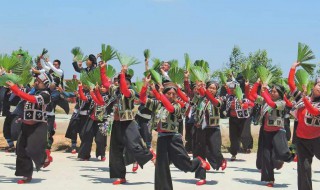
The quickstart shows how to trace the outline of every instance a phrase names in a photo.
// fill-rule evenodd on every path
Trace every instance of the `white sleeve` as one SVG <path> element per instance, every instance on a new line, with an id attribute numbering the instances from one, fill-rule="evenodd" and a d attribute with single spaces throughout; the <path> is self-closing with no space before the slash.
<path id="1" fill-rule="evenodd" d="M 48 70 L 52 69 L 60 78 L 63 74 L 63 70 L 59 69 L 58 69 L 55 67 L 54 66 L 51 62 L 46 62 L 47 67 L 51 68 Z"/>

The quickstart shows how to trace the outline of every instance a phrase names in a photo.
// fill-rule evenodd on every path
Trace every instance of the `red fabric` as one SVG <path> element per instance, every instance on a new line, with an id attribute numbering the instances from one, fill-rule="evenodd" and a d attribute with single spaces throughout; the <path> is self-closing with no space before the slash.
<path id="1" fill-rule="evenodd" d="M 320 115 L 320 110 L 312 106 L 312 105 L 309 100 L 305 97 L 304 96 L 303 101 L 304 103 L 306 108 L 311 115 L 316 116 Z"/>
<path id="2" fill-rule="evenodd" d="M 161 95 L 160 100 L 164 106 L 170 113 L 174 113 L 174 107 L 171 103 L 165 96 L 166 95 Z"/>
<path id="3" fill-rule="evenodd" d="M 159 92 L 155 89 L 152 89 L 152 91 L 154 95 L 157 100 L 160 100 L 161 96 Z"/>
<path id="4" fill-rule="evenodd" d="M 198 89 L 199 95 L 203 97 L 204 95 L 205 97 L 206 91 L 203 87 L 202 87 Z"/>
<path id="5" fill-rule="evenodd" d="M 206 97 L 211 101 L 214 106 L 219 106 L 219 101 L 208 91 L 210 90 L 206 90 L 205 94 L 206 92 Z"/>
<path id="6" fill-rule="evenodd" d="M 99 90 L 100 89 L 95 89 L 95 94 L 99 103 L 98 105 L 102 106 L 102 105 L 106 104 L 105 103 L 101 94 Z"/>
<path id="7" fill-rule="evenodd" d="M 251 108 L 254 107 L 254 103 L 250 101 L 251 102 L 246 102 L 242 104 L 242 108 L 245 109 Z"/>
<path id="8" fill-rule="evenodd" d="M 140 99 L 141 103 L 146 104 L 147 98 L 147 86 L 143 86 L 140 92 Z"/>
<path id="9" fill-rule="evenodd" d="M 176 100 L 176 102 L 180 104 L 181 108 L 184 108 L 185 107 L 185 103 L 184 102 L 180 100 Z"/>
<path id="10" fill-rule="evenodd" d="M 88 101 L 88 99 L 85 95 L 83 91 L 83 89 L 82 85 L 79 85 L 78 94 L 79 94 L 79 98 L 83 101 Z"/>
<path id="11" fill-rule="evenodd" d="M 189 81 L 185 80 L 184 81 L 184 87 L 187 94 L 190 98 L 193 98 L 193 91 L 191 89 Z"/>
<path id="12" fill-rule="evenodd" d="M 297 113 L 298 121 L 297 129 L 296 133 L 299 138 L 310 139 L 312 139 L 320 137 L 320 128 L 318 127 L 307 126 L 304 121 L 304 118 L 307 110 L 306 107 L 302 107 L 304 108 L 300 108 Z"/>
<path id="13" fill-rule="evenodd" d="M 284 95 L 284 101 L 286 102 L 286 106 L 292 108 L 293 106 L 292 102 L 285 96 L 287 95 Z"/>
<path id="14" fill-rule="evenodd" d="M 33 103 L 37 103 L 37 101 L 34 95 L 31 95 L 26 93 L 22 91 L 21 91 L 17 85 L 13 85 L 15 86 L 11 86 L 10 89 L 12 92 L 21 98 L 29 102 Z"/>
<path id="15" fill-rule="evenodd" d="M 101 67 L 100 69 L 100 73 L 101 81 L 103 86 L 108 89 L 109 88 L 111 84 L 107 76 L 106 75 L 106 67 Z"/>
<path id="16" fill-rule="evenodd" d="M 229 87 L 228 86 L 224 87 L 226 88 L 227 94 L 231 95 L 232 93 Z"/>
<path id="17" fill-rule="evenodd" d="M 184 92 L 182 92 L 180 88 L 178 88 L 177 93 L 180 98 L 185 102 L 189 102 L 189 98 L 187 96 Z"/>
<path id="18" fill-rule="evenodd" d="M 289 88 L 290 86 L 290 91 L 293 92 L 296 90 L 296 87 L 294 79 L 295 77 L 295 70 L 296 70 L 295 68 L 291 68 L 289 73 L 288 82 Z"/>
<path id="19" fill-rule="evenodd" d="M 94 92 L 95 91 L 90 91 L 90 95 L 93 100 L 97 105 L 101 105 L 101 101 L 100 103 L 96 96 Z M 102 103 L 102 105 L 103 105 L 103 104 Z"/>
<path id="20" fill-rule="evenodd" d="M 246 98 L 248 98 L 249 100 L 250 94 L 250 86 L 251 85 L 247 84 L 245 86 L 245 94 Z"/>
<path id="21" fill-rule="evenodd" d="M 266 89 L 263 93 L 262 91 L 262 94 L 261 94 L 264 99 L 269 106 L 273 108 L 276 108 L 276 106 L 275 102 L 271 99 L 270 95 Z"/>
<path id="22" fill-rule="evenodd" d="M 130 98 L 131 97 L 131 93 L 127 86 L 126 82 L 125 75 L 126 74 L 122 73 L 120 75 L 120 90 L 123 95 L 127 98 Z"/>
<path id="23" fill-rule="evenodd" d="M 260 85 L 259 81 L 258 83 L 257 81 L 253 86 L 250 92 L 249 98 L 251 98 L 248 100 L 255 101 L 257 99 L 258 95 L 257 96 L 258 89 Z"/>

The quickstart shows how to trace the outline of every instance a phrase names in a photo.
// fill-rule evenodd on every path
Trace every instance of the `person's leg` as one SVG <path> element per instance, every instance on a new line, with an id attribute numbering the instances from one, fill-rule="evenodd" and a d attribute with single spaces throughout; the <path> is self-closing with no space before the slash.
<path id="1" fill-rule="evenodd" d="M 251 132 L 251 123 L 252 119 L 251 117 L 244 120 L 244 122 L 243 127 L 244 125 L 243 130 L 241 136 L 241 141 L 243 149 L 245 152 L 246 153 L 250 153 L 252 148 L 253 148 L 253 140 Z"/>
<path id="2" fill-rule="evenodd" d="M 196 146 L 194 151 L 193 154 L 193 158 L 197 158 L 199 156 L 203 158 L 204 160 L 206 157 L 206 130 L 202 130 L 202 128 L 195 128 L 195 134 L 196 138 L 194 140 L 196 141 L 194 142 Z M 199 168 L 195 173 L 195 178 L 199 179 L 201 180 L 206 179 L 206 170 L 203 168 Z"/>
<path id="3" fill-rule="evenodd" d="M 82 139 L 79 150 L 78 155 L 79 160 L 86 160 L 90 159 L 91 155 L 90 156 L 91 151 L 94 134 L 93 133 L 93 127 L 94 121 L 90 118 L 89 117 L 85 125 L 85 126 L 82 131 L 81 135 Z"/>
<path id="4" fill-rule="evenodd" d="M 123 142 L 122 129 L 120 128 L 124 127 L 120 125 L 120 121 L 114 121 L 112 126 L 112 130 L 110 140 L 110 145 L 109 160 L 110 174 L 110 178 L 116 178 L 125 179 L 126 175 L 126 169 L 123 156 L 124 144 Z"/>
<path id="5" fill-rule="evenodd" d="M 171 136 L 165 136 L 161 137 L 158 137 L 157 142 L 157 160 L 155 166 L 155 182 L 154 186 L 155 190 L 172 190 L 173 188 L 170 170 L 169 165 L 170 159 L 169 161 L 168 150 L 168 144 L 171 140 Z"/>
<path id="6" fill-rule="evenodd" d="M 54 125 L 55 121 L 55 117 L 54 115 L 50 116 L 52 115 L 48 116 L 47 115 L 48 121 L 47 120 L 48 128 L 48 140 L 47 149 L 51 150 L 52 145 L 54 141 L 53 137 L 55 133 Z"/>
<path id="7" fill-rule="evenodd" d="M 240 147 L 240 140 L 242 129 L 239 128 L 243 127 L 241 124 L 241 120 L 235 117 L 230 117 L 229 120 L 229 132 L 230 148 L 230 152 L 232 156 L 234 159 L 238 152 Z"/>
<path id="8" fill-rule="evenodd" d="M 188 153 L 191 153 L 192 151 L 192 130 L 194 123 L 188 123 L 186 118 L 185 131 L 185 138 L 186 144 L 185 142 L 185 147 Z"/>
<path id="9" fill-rule="evenodd" d="M 7 151 L 9 152 L 13 152 L 14 150 L 14 145 L 11 135 L 11 124 L 13 120 L 14 116 L 10 112 L 6 117 L 4 121 L 3 128 L 3 133 L 4 137 L 6 140 L 8 144 L 8 148 Z"/>
<path id="10" fill-rule="evenodd" d="M 102 134 L 99 129 L 99 124 L 96 120 L 93 125 L 93 133 L 95 138 L 96 148 L 96 157 L 98 158 L 100 155 L 102 161 L 105 161 L 105 155 L 107 144 L 107 135 Z"/>
<path id="11" fill-rule="evenodd" d="M 256 168 L 259 170 L 261 170 L 262 166 L 263 145 L 263 125 L 260 126 L 260 127 L 258 139 L 257 157 L 256 160 Z"/>
<path id="12" fill-rule="evenodd" d="M 288 162 L 292 161 L 295 155 L 291 153 L 289 149 L 287 139 L 286 132 L 283 128 L 283 130 L 279 130 L 275 135 L 272 142 L 273 146 L 273 148 L 275 155 L 275 159 L 283 161 Z"/>
<path id="13" fill-rule="evenodd" d="M 262 149 L 263 147 L 262 158 L 262 166 L 261 177 L 261 181 L 272 182 L 274 182 L 274 173 L 273 168 L 274 170 L 272 159 L 272 148 L 273 150 L 272 142 L 275 132 L 269 132 L 263 131 L 262 136 L 263 134 L 263 144 Z"/>
<path id="14" fill-rule="evenodd" d="M 302 139 L 298 137 L 296 139 L 296 143 L 298 158 L 298 190 L 312 190 L 312 180 L 311 175 L 312 177 L 311 167 L 314 155 L 312 149 L 312 140 L 306 139 Z"/>
<path id="15" fill-rule="evenodd" d="M 220 167 L 226 167 L 221 165 L 223 164 L 224 158 L 221 151 L 221 147 L 222 143 L 220 127 L 216 127 L 214 128 L 206 128 L 206 142 L 207 150 L 206 157 L 213 169 L 218 170 L 219 170 Z"/>

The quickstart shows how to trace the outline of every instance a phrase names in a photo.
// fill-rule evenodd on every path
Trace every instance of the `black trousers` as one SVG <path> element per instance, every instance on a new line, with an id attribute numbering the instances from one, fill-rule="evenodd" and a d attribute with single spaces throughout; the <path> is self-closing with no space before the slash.
<path id="1" fill-rule="evenodd" d="M 294 123 L 294 125 L 292 137 L 292 144 L 296 144 L 297 140 L 296 132 L 298 124 L 298 121 L 295 120 Z"/>
<path id="2" fill-rule="evenodd" d="M 18 138 L 21 132 L 21 129 L 22 121 L 18 115 L 13 115 L 11 114 L 12 119 L 13 117 L 11 124 L 11 140 L 14 141 L 18 140 Z"/>
<path id="3" fill-rule="evenodd" d="M 138 125 L 135 121 L 114 121 L 112 127 L 110 146 L 109 159 L 110 174 L 110 178 L 125 178 L 126 174 L 126 167 L 123 154 L 125 147 L 128 154 L 133 155 L 135 161 L 137 161 L 141 168 L 150 160 L 151 160 L 153 156 L 147 147 L 143 146 L 143 141 L 139 132 Z"/>
<path id="4" fill-rule="evenodd" d="M 2 101 L 2 107 L 1 112 L 2 110 L 2 116 L 7 116 L 10 112 L 10 101 L 9 103 L 10 94 L 8 94 L 10 90 L 11 89 L 3 87 L 1 88 L 0 89 L 0 101 Z"/>
<path id="5" fill-rule="evenodd" d="M 287 142 L 288 141 L 290 141 L 291 137 L 290 121 L 290 118 L 285 118 L 284 121 L 284 128 L 286 131 Z"/>
<path id="6" fill-rule="evenodd" d="M 320 160 L 320 137 L 313 139 L 304 139 L 297 137 L 296 142 L 298 158 L 298 189 L 301 190 L 312 190 L 312 165 L 313 157 L 316 156 L 316 158 Z"/>
<path id="7" fill-rule="evenodd" d="M 17 156 L 16 161 L 16 169 L 15 176 L 22 176 L 31 177 L 33 173 L 33 163 L 34 161 L 37 171 L 42 167 L 46 157 L 45 151 L 47 143 L 47 123 L 38 123 L 34 125 L 30 125 L 22 124 L 21 129 L 21 133 L 18 140 L 16 152 Z"/>
<path id="8" fill-rule="evenodd" d="M 244 127 L 241 135 L 241 139 L 242 147 L 244 150 L 251 149 L 253 148 L 253 138 L 251 132 L 251 128 L 252 118 L 250 117 L 245 120 L 245 122 Z"/>
<path id="9" fill-rule="evenodd" d="M 81 139 L 81 137 L 80 135 L 84 125 L 85 125 L 89 117 L 88 115 L 78 115 L 74 113 L 70 120 L 65 136 L 65 137 L 70 139 L 74 142 L 77 142 L 77 135 L 78 133 Z"/>
<path id="10" fill-rule="evenodd" d="M 151 148 L 152 136 L 151 126 L 148 125 L 149 119 L 146 119 L 141 117 L 137 115 L 135 118 L 135 119 L 139 126 L 139 131 L 142 138 L 146 144 L 149 149 Z"/>
<path id="11" fill-rule="evenodd" d="M 173 189 L 172 181 L 170 172 L 169 163 L 173 163 L 179 170 L 186 172 L 193 172 L 200 168 L 201 163 L 198 158 L 191 160 L 186 151 L 184 147 L 181 134 L 177 135 L 173 135 L 163 136 L 158 137 L 157 144 L 157 158 L 155 170 L 155 190 L 169 190 Z"/>
<path id="12" fill-rule="evenodd" d="M 240 143 L 242 134 L 245 124 L 245 123 L 247 119 L 246 118 L 242 118 L 240 119 L 236 117 L 229 117 L 229 132 L 230 148 L 230 152 L 232 156 L 236 156 L 240 148 Z"/>
<path id="13" fill-rule="evenodd" d="M 194 132 L 192 132 L 194 124 L 195 123 L 188 123 L 188 118 L 186 118 L 185 121 L 185 139 L 186 143 L 185 144 L 185 148 L 187 152 L 191 152 L 192 150 L 192 133 Z"/>
<path id="14" fill-rule="evenodd" d="M 106 148 L 107 144 L 107 136 L 104 136 L 99 130 L 99 125 L 100 121 L 95 121 L 90 118 L 88 118 L 86 123 L 82 130 L 81 135 L 80 135 L 82 140 L 81 143 L 78 154 L 78 158 L 87 159 L 91 158 L 91 150 L 93 141 L 93 137 L 95 139 L 96 147 L 96 157 L 105 157 Z"/>
<path id="15" fill-rule="evenodd" d="M 48 140 L 47 149 L 49 149 L 50 150 L 54 141 L 53 137 L 55 133 L 54 125 L 55 121 L 55 116 L 48 115 L 47 117 L 48 129 Z"/>
<path id="16" fill-rule="evenodd" d="M 273 132 L 271 132 L 263 131 L 263 143 L 262 148 L 263 146 L 262 155 L 262 162 L 261 181 L 274 181 L 274 173 L 273 169 L 277 167 L 275 164 L 274 160 L 289 162 L 292 161 L 294 156 L 291 153 L 288 146 L 286 135 L 286 131 L 282 128 L 281 130 Z"/>
<path id="17" fill-rule="evenodd" d="M 3 134 L 5 139 L 12 139 L 11 136 L 11 124 L 15 116 L 16 115 L 13 115 L 9 112 L 6 117 L 4 121 L 3 128 Z"/>
<path id="18" fill-rule="evenodd" d="M 218 170 L 220 167 L 224 158 L 221 151 L 221 146 L 222 144 L 220 127 L 215 127 L 213 128 L 206 128 L 204 129 L 200 128 L 196 128 L 196 135 L 197 133 L 196 143 L 197 147 L 193 153 L 194 159 L 198 156 L 208 160 L 213 169 Z M 196 170 L 195 177 L 199 179 L 206 179 L 206 170 L 203 168 L 198 168 L 200 169 Z"/>

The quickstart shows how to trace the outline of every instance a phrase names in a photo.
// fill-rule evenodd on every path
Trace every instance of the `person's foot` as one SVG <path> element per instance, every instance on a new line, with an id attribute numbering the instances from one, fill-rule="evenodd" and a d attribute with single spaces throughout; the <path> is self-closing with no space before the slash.
<path id="1" fill-rule="evenodd" d="M 298 162 L 298 156 L 296 154 L 293 160 L 294 162 Z"/>
<path id="2" fill-rule="evenodd" d="M 226 169 L 227 165 L 227 160 L 225 159 L 223 159 L 221 165 L 221 167 L 222 171 Z"/>
<path id="3" fill-rule="evenodd" d="M 8 146 L 10 147 L 6 147 L 5 150 L 6 153 L 11 153 L 16 151 L 14 150 L 16 150 L 14 146 Z"/>
<path id="4" fill-rule="evenodd" d="M 154 157 L 150 160 L 155 164 L 156 164 L 156 154 L 153 150 L 153 149 L 150 148 L 150 151 L 153 156 Z"/>
<path id="5" fill-rule="evenodd" d="M 200 180 L 195 184 L 198 185 L 202 185 L 206 184 L 206 180 L 204 179 Z"/>
<path id="6" fill-rule="evenodd" d="M 77 152 L 76 148 L 73 148 L 71 152 L 71 154 L 76 154 Z"/>
<path id="7" fill-rule="evenodd" d="M 53 160 L 52 155 L 51 157 L 51 153 L 49 149 L 46 149 L 46 157 L 43 167 L 44 168 L 48 167 Z"/>
<path id="8" fill-rule="evenodd" d="M 101 161 L 106 161 L 106 157 L 105 156 L 101 156 Z"/>
<path id="9" fill-rule="evenodd" d="M 133 162 L 132 172 L 136 172 L 138 170 L 139 166 L 137 162 L 135 162 L 134 164 Z"/>
<path id="10" fill-rule="evenodd" d="M 231 161 L 235 161 L 236 160 L 236 156 L 232 156 L 231 159 Z"/>
<path id="11" fill-rule="evenodd" d="M 246 154 L 250 154 L 251 153 L 251 149 L 246 149 L 245 152 Z"/>
<path id="12" fill-rule="evenodd" d="M 196 157 L 200 160 L 201 166 L 202 167 L 206 170 L 210 170 L 210 164 L 202 158 L 200 156 Z"/>
<path id="13" fill-rule="evenodd" d="M 273 187 L 274 185 L 274 181 L 271 181 L 267 183 L 266 186 L 269 187 Z"/>
<path id="14" fill-rule="evenodd" d="M 28 183 L 32 180 L 32 177 L 24 177 L 16 182 L 19 184 L 23 184 Z"/>
<path id="15" fill-rule="evenodd" d="M 113 185 L 117 185 L 121 184 L 126 183 L 126 179 L 124 178 L 120 178 L 116 180 L 113 182 Z"/>

